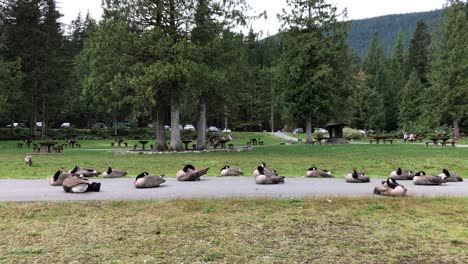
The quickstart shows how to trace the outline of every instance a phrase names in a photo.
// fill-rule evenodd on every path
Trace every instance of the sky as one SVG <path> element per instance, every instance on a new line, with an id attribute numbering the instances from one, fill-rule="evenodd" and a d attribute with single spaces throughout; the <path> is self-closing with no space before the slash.
<path id="1" fill-rule="evenodd" d="M 379 16 L 393 14 L 398 14 L 414 12 L 428 11 L 442 8 L 447 0 L 329 0 L 326 2 L 336 5 L 340 12 L 347 7 L 348 19 L 359 19 Z M 282 8 L 286 8 L 286 0 L 246 0 L 252 8 L 252 13 L 260 13 L 267 10 L 268 20 L 260 19 L 252 22 L 253 29 L 257 32 L 263 32 L 264 35 L 277 33 L 280 28 L 280 24 L 277 18 L 276 14 L 281 13 Z M 85 14 L 89 11 L 93 18 L 99 19 L 102 13 L 100 5 L 102 0 L 58 0 L 58 5 L 60 12 L 64 15 L 62 18 L 62 23 L 69 24 L 73 19 L 77 17 L 78 12 Z"/>

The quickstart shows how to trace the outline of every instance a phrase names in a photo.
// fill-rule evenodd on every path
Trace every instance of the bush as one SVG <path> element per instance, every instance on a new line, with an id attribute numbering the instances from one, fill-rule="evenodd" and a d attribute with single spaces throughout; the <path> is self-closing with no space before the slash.
<path id="1" fill-rule="evenodd" d="M 356 139 L 361 139 L 365 138 L 366 135 L 358 131 L 358 130 L 347 127 L 346 126 L 343 130 L 343 135 L 347 140 Z"/>

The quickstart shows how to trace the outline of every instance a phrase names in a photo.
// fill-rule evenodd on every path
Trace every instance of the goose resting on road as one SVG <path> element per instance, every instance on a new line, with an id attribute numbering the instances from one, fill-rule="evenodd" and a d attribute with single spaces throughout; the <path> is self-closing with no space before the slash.
<path id="1" fill-rule="evenodd" d="M 87 168 L 80 168 L 79 166 L 75 166 L 74 169 L 69 171 L 69 173 L 75 174 L 77 175 L 81 175 L 84 177 L 90 177 L 97 176 L 101 173 L 96 170 Z"/>
<path id="2" fill-rule="evenodd" d="M 187 164 L 183 169 L 178 171 L 176 174 L 176 179 L 179 181 L 196 181 L 201 179 L 199 178 L 206 174 L 209 169 L 209 168 L 204 169 L 200 170 L 195 170 L 195 168 L 193 165 Z"/>
<path id="3" fill-rule="evenodd" d="M 443 169 L 443 172 L 440 174 L 438 176 L 444 179 L 448 182 L 459 182 L 463 181 L 463 178 L 455 173 L 450 173 L 447 169 Z"/>
<path id="4" fill-rule="evenodd" d="M 75 176 L 67 177 L 63 182 L 63 188 L 65 192 L 75 193 L 94 192 L 98 192 L 100 191 L 101 183 L 94 182 L 90 183 L 89 184 L 88 179 L 84 178 L 83 177 L 74 175 Z"/>
<path id="5" fill-rule="evenodd" d="M 424 171 L 420 171 L 416 173 L 413 179 L 413 183 L 416 185 L 440 185 L 447 182 L 446 180 L 440 177 L 432 175 L 427 175 Z"/>
<path id="6" fill-rule="evenodd" d="M 262 167 L 264 175 L 271 175 L 278 176 L 278 172 L 276 170 L 267 168 L 266 164 L 265 162 L 261 162 L 259 167 Z M 253 171 L 253 176 L 257 176 L 260 175 L 258 168 Z"/>
<path id="7" fill-rule="evenodd" d="M 53 177 L 49 178 L 49 184 L 53 186 L 62 186 L 63 183 L 65 179 L 69 177 L 74 176 L 74 174 L 68 173 L 64 173 L 60 170 L 58 170 L 54 175 Z"/>
<path id="8" fill-rule="evenodd" d="M 284 176 L 279 176 L 271 174 L 265 175 L 264 172 L 264 167 L 260 166 L 259 165 L 257 169 L 259 173 L 259 175 L 255 176 L 255 180 L 257 184 L 273 184 L 284 183 Z"/>
<path id="9" fill-rule="evenodd" d="M 389 177 L 393 178 L 396 180 L 412 180 L 414 176 L 412 171 L 406 170 L 402 170 L 401 168 L 397 168 L 397 170 L 390 173 Z"/>
<path id="10" fill-rule="evenodd" d="M 407 189 L 402 185 L 397 183 L 395 179 L 391 177 L 390 177 L 380 186 L 376 186 L 374 189 L 374 194 L 382 195 L 385 196 L 398 197 L 402 197 L 406 195 Z"/>
<path id="11" fill-rule="evenodd" d="M 314 167 L 309 168 L 307 172 L 306 171 L 306 176 L 309 177 L 328 177 L 326 178 L 334 177 L 330 171 L 322 170 L 321 170 L 314 166 Z"/>
<path id="12" fill-rule="evenodd" d="M 348 173 L 345 177 L 346 182 L 351 183 L 361 183 L 370 182 L 370 178 L 366 176 L 365 175 L 363 172 L 358 172 L 355 170 L 351 171 L 353 172 Z"/>
<path id="13" fill-rule="evenodd" d="M 108 178 L 114 178 L 123 177 L 127 175 L 127 172 L 120 170 L 113 169 L 110 167 L 108 167 L 108 170 L 102 174 L 103 177 Z"/>
<path id="14" fill-rule="evenodd" d="M 137 176 L 134 182 L 134 186 L 137 188 L 150 188 L 159 187 L 162 183 L 166 182 L 163 175 L 159 176 L 153 176 L 148 174 L 150 173 L 146 172 L 143 172 Z"/>
<path id="15" fill-rule="evenodd" d="M 239 169 L 230 168 L 230 166 L 224 166 L 221 170 L 220 172 L 221 176 L 238 176 L 243 175 L 243 172 Z"/>

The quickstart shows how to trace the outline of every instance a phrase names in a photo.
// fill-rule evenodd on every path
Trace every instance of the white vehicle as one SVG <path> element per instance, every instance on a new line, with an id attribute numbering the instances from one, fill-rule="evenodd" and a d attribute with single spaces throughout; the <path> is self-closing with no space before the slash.
<path id="1" fill-rule="evenodd" d="M 215 132 L 215 133 L 220 131 L 220 129 L 218 129 L 218 128 L 214 126 L 210 126 L 207 130 L 207 132 Z"/>
<path id="2" fill-rule="evenodd" d="M 195 127 L 194 126 L 190 124 L 186 124 L 183 129 L 186 130 L 191 130 L 195 131 Z"/>
<path id="3" fill-rule="evenodd" d="M 63 122 L 65 123 L 62 123 L 60 127 L 63 128 L 70 128 L 71 126 L 72 125 L 68 122 Z"/>
<path id="4" fill-rule="evenodd" d="M 221 131 L 225 133 L 230 133 L 231 131 L 231 129 L 227 128 L 226 128 Z"/>
<path id="5" fill-rule="evenodd" d="M 25 124 L 21 123 L 14 122 L 14 123 L 6 125 L 6 127 L 10 128 L 11 127 L 15 128 L 18 127 L 24 127 L 24 125 Z"/>

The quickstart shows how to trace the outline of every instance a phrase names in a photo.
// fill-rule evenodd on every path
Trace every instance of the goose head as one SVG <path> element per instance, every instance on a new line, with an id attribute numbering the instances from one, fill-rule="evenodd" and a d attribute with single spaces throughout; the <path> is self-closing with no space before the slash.
<path id="1" fill-rule="evenodd" d="M 443 172 L 443 173 L 447 178 L 450 177 L 450 172 L 446 169 L 444 168 L 442 172 Z"/>
<path id="2" fill-rule="evenodd" d="M 71 174 L 75 174 L 80 168 L 79 166 L 76 166 L 73 168 L 74 169 L 70 171 Z"/>
<path id="3" fill-rule="evenodd" d="M 266 163 L 265 162 L 261 162 L 260 165 L 261 167 L 265 168 L 266 167 Z"/>
<path id="4" fill-rule="evenodd" d="M 397 175 L 401 175 L 402 173 L 402 169 L 401 168 L 397 168 L 397 172 L 396 170 Z"/>
<path id="5" fill-rule="evenodd" d="M 394 178 L 391 177 L 387 179 L 387 186 L 392 189 L 395 189 L 398 185 L 399 187 L 399 185 Z"/>
<path id="6" fill-rule="evenodd" d="M 143 172 L 141 173 L 136 177 L 135 181 L 137 181 L 137 180 L 146 176 L 150 174 L 147 172 Z"/>
<path id="7" fill-rule="evenodd" d="M 260 166 L 258 166 L 257 169 L 260 175 L 264 175 L 264 167 Z"/>
<path id="8" fill-rule="evenodd" d="M 184 172 L 188 172 L 190 170 L 195 170 L 195 167 L 193 165 L 189 164 L 185 166 L 184 166 L 183 170 Z"/>
<path id="9" fill-rule="evenodd" d="M 110 167 L 109 166 L 106 172 L 107 174 L 111 174 L 112 172 L 112 168 Z"/>
<path id="10" fill-rule="evenodd" d="M 310 168 L 309 167 L 308 171 L 318 170 L 316 169 L 318 168 L 314 166 Z"/>
<path id="11" fill-rule="evenodd" d="M 223 169 L 222 167 L 220 171 L 222 171 L 226 169 L 229 169 L 231 167 L 229 166 L 224 166 Z"/>
<path id="12" fill-rule="evenodd" d="M 57 181 L 59 176 L 63 173 L 61 172 L 63 171 L 59 170 L 54 174 L 53 179 L 55 181 Z"/>
<path id="13" fill-rule="evenodd" d="M 353 170 L 352 173 L 352 177 L 355 179 L 357 179 L 359 176 L 358 172 L 355 170 Z"/>
<path id="14" fill-rule="evenodd" d="M 417 176 L 422 176 L 427 174 L 423 171 L 419 171 L 414 175 Z"/>

